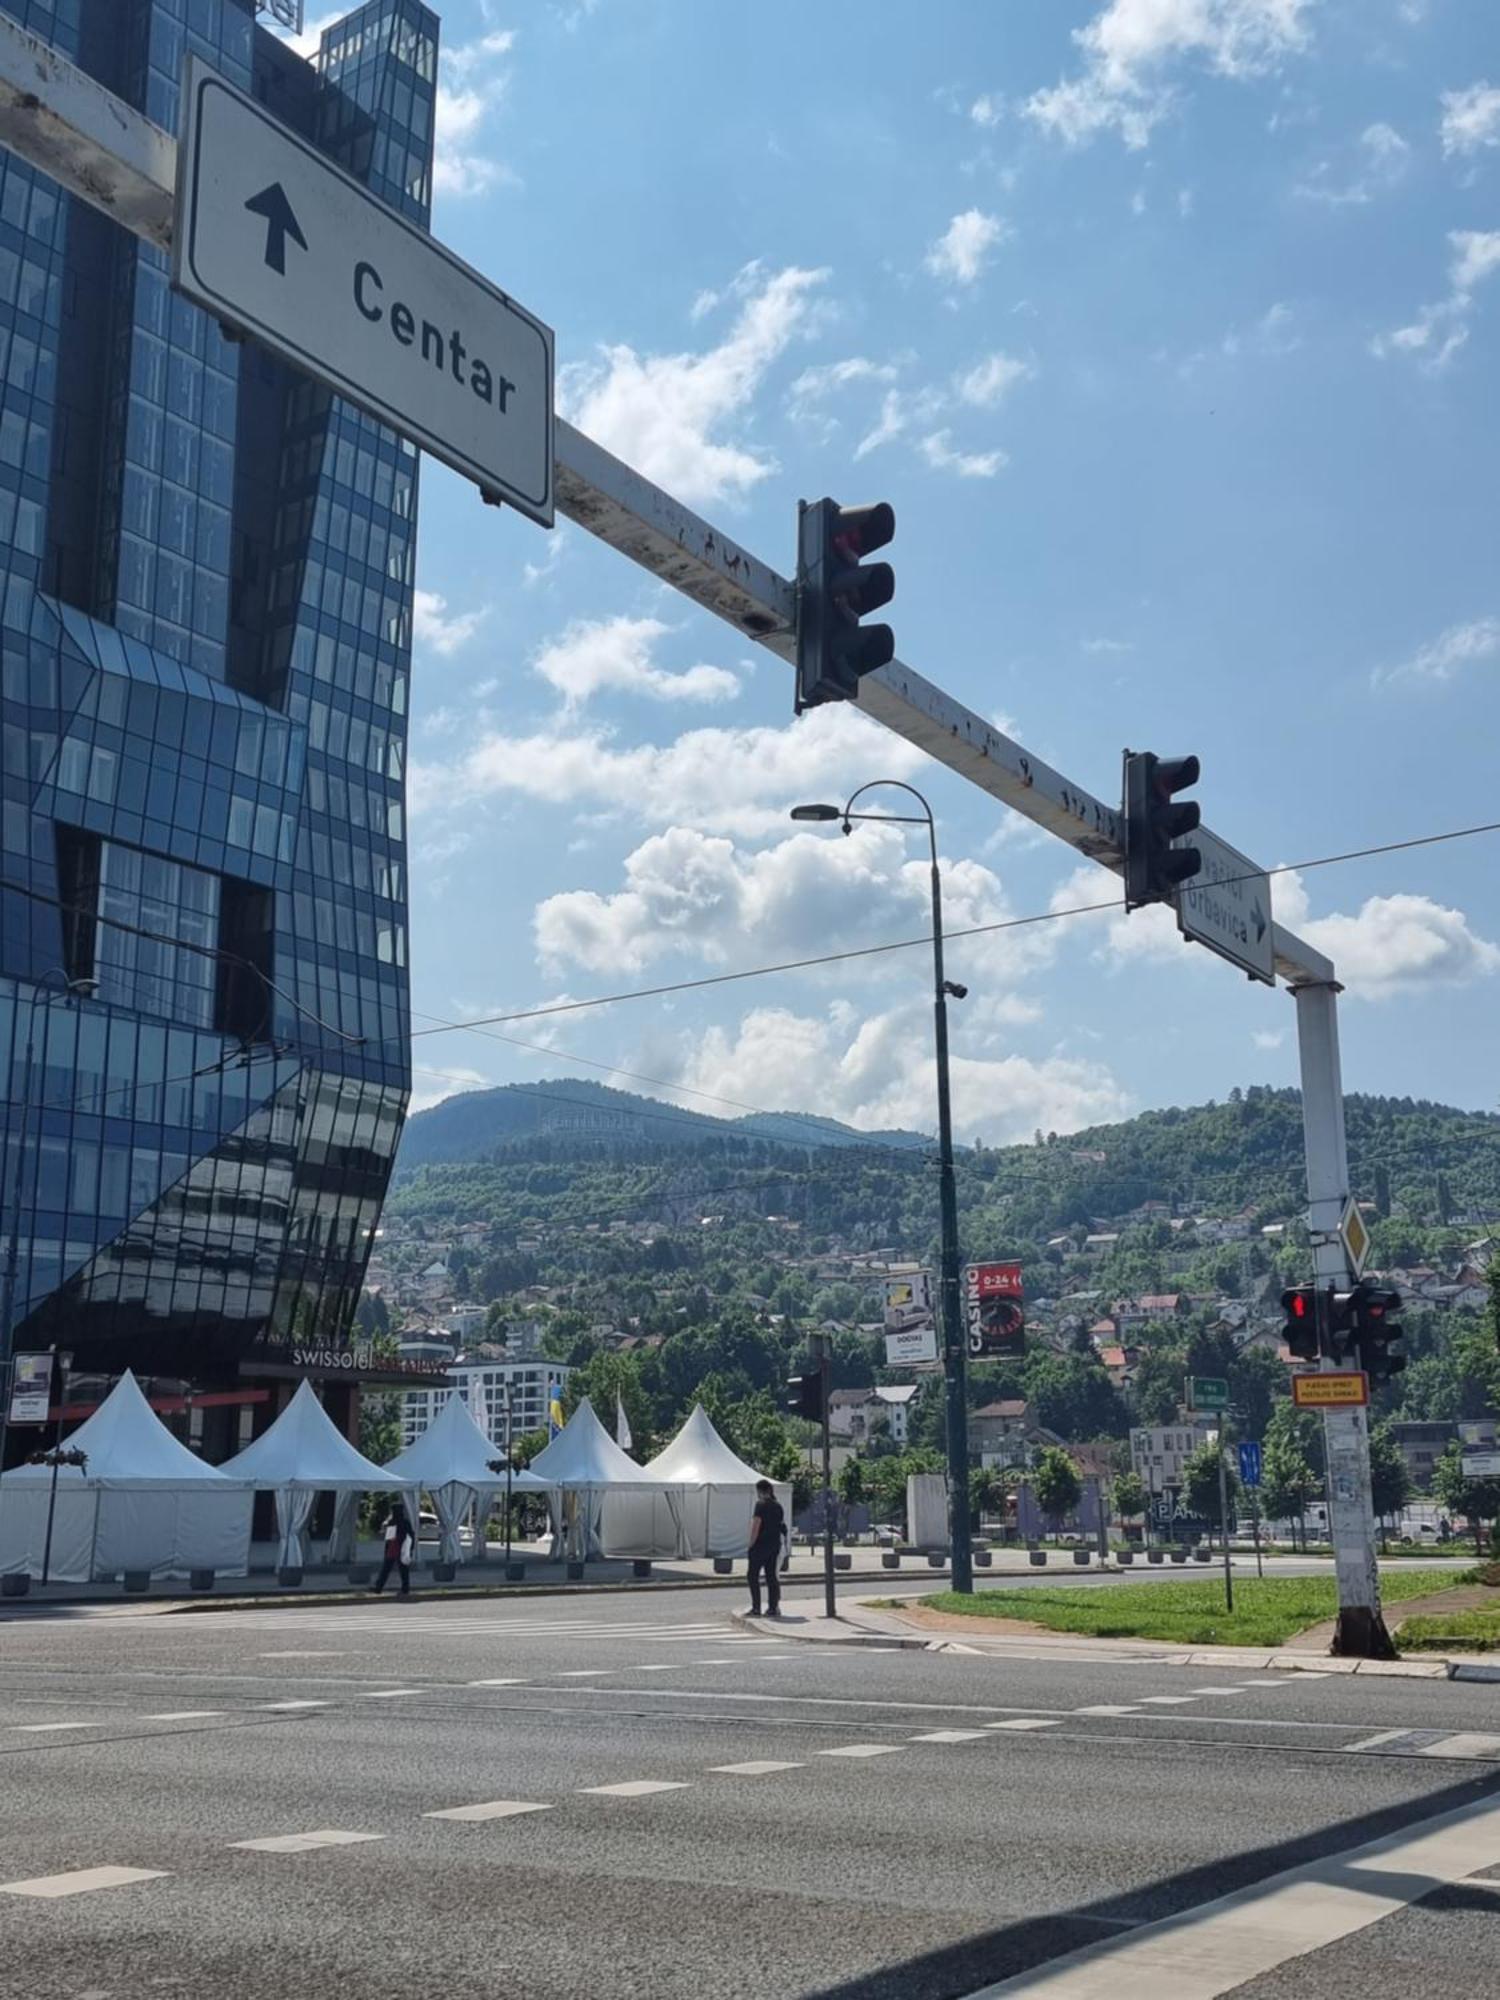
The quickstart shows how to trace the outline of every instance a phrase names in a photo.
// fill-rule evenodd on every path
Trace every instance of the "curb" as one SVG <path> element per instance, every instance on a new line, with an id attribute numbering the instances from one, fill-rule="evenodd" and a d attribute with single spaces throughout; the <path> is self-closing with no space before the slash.
<path id="1" fill-rule="evenodd" d="M 795 1628 L 783 1628 L 781 1622 L 755 1617 L 751 1612 L 740 1610 L 729 1614 L 730 1622 L 738 1628 L 754 1632 L 758 1636 L 796 1639 L 805 1643 L 854 1647 L 873 1646 L 888 1650 L 941 1651 L 942 1646 L 924 1638 L 895 1632 L 889 1633 L 870 1627 L 858 1627 L 838 1633 L 800 1631 Z"/>

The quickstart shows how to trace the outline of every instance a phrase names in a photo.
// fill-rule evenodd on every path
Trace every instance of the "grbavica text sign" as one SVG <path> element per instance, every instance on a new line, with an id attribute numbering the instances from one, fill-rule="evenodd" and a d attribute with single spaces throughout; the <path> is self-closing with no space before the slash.
<path id="1" fill-rule="evenodd" d="M 319 379 L 476 483 L 486 498 L 505 501 L 545 527 L 553 525 L 553 332 L 199 60 L 189 59 L 185 78 L 173 271 L 175 286 L 194 302 L 254 336 L 295 367 Z"/>

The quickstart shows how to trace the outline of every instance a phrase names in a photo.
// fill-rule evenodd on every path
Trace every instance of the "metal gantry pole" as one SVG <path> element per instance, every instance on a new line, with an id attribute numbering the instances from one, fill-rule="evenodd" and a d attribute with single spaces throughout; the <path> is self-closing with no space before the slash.
<path id="1" fill-rule="evenodd" d="M 1295 986 L 1308 1194 L 1308 1224 L 1318 1285 L 1346 1286 L 1353 1280 L 1340 1230 L 1350 1185 L 1349 1181 L 1337 1017 L 1337 985 L 1331 982 Z M 1396 1657 L 1381 1610 L 1367 1419 L 1364 1408 L 1324 1410 L 1328 1504 L 1337 1578 L 1338 1610 L 1332 1651 L 1339 1655 L 1383 1659 Z M 1325 1355 L 1320 1365 L 1324 1373 L 1336 1369 L 1338 1364 Z"/>
<path id="2" fill-rule="evenodd" d="M 934 829 L 928 824 L 933 843 L 931 869 L 934 975 L 934 1022 L 939 1126 L 939 1176 L 941 1251 L 940 1289 L 944 1352 L 951 1572 L 954 1591 L 972 1593 L 973 1575 L 968 1478 L 968 1425 L 966 1375 L 966 1336 L 961 1306 L 955 1170 L 953 1152 L 946 989 L 942 932 L 941 880 Z"/>
<path id="3" fill-rule="evenodd" d="M 825 1613 L 831 1619 L 837 1616 L 834 1552 L 833 1493 L 831 1462 L 831 1421 L 830 1400 L 832 1369 L 832 1344 L 830 1335 L 819 1335 L 818 1340 L 818 1356 L 821 1388 L 822 1416 L 821 1420 Z M 773 1559 L 779 1562 L 780 1552 L 778 1548 Z"/>

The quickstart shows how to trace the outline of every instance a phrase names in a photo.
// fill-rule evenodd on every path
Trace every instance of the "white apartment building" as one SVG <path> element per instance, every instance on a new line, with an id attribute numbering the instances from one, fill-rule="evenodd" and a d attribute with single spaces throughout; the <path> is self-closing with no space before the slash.
<path id="1" fill-rule="evenodd" d="M 560 1394 L 573 1370 L 568 1365 L 544 1361 L 494 1362 L 452 1364 L 444 1371 L 457 1388 L 421 1388 L 406 1393 L 403 1414 L 403 1447 L 412 1444 L 429 1427 L 450 1395 L 456 1393 L 464 1400 L 472 1416 L 499 1450 L 503 1449 L 506 1432 L 506 1396 L 511 1395 L 511 1428 L 514 1438 L 548 1426 L 548 1386 L 556 1384 Z"/>
<path id="2" fill-rule="evenodd" d="M 1133 1469 L 1153 1495 L 1181 1487 L 1185 1462 L 1219 1428 L 1216 1421 L 1200 1415 L 1193 1420 L 1160 1427 L 1133 1428 L 1129 1434 Z"/>

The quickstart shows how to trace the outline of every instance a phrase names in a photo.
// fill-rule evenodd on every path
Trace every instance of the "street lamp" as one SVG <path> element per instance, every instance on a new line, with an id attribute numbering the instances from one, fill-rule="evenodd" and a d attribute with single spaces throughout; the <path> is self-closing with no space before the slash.
<path id="1" fill-rule="evenodd" d="M 841 823 L 846 836 L 856 821 L 925 825 L 929 834 L 934 994 L 934 1026 L 938 1105 L 941 1250 L 940 1296 L 945 1377 L 950 1541 L 953 1586 L 957 1592 L 972 1593 L 973 1575 L 968 1478 L 968 1430 L 966 1377 L 966 1337 L 961 1310 L 959 1254 L 949 1072 L 947 998 L 965 999 L 968 988 L 947 979 L 944 971 L 940 873 L 934 819 L 927 798 L 905 781 L 882 779 L 857 787 L 842 809 L 818 802 L 793 808 L 790 817 L 800 823 Z M 852 810 L 864 793 L 881 786 L 902 790 L 922 808 L 920 814 L 877 814 Z"/>
<path id="2" fill-rule="evenodd" d="M 21 1211 L 23 1202 L 25 1153 L 32 1102 L 35 1062 L 36 1013 L 40 1004 L 34 991 L 28 1005 L 27 1040 L 14 1140 L 15 1162 L 10 1178 L 6 1254 L 0 1284 L 0 1379 L 4 1385 L 4 1400 L 0 1404 L 0 1467 L 3 1467 L 10 1403 L 14 1301 L 18 1269 Z M 43 988 L 50 977 L 62 981 L 59 991 L 66 997 L 92 997 L 99 983 L 94 978 L 70 978 L 58 967 L 49 967 L 34 981 L 34 989 Z"/>

